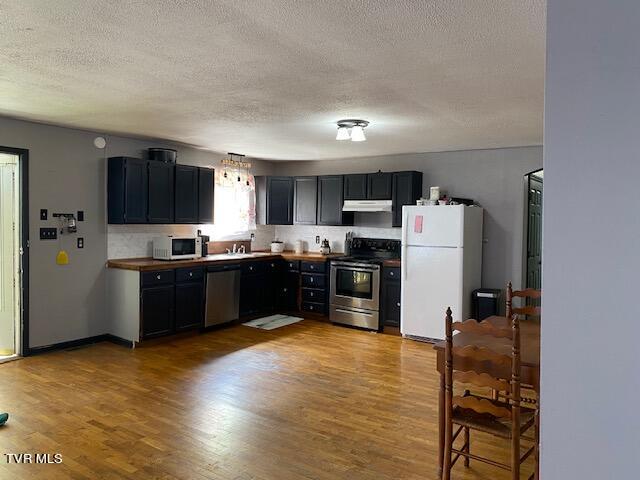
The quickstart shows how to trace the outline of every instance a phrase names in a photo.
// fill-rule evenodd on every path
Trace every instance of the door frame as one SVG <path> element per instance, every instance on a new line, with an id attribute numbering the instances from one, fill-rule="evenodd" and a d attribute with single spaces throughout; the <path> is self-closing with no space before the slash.
<path id="1" fill-rule="evenodd" d="M 18 156 L 18 160 L 20 181 L 20 246 L 23 252 L 21 259 L 22 276 L 21 281 L 20 309 L 21 313 L 20 326 L 20 345 L 16 345 L 16 354 L 23 356 L 27 356 L 30 352 L 29 345 L 29 249 L 30 245 L 29 236 L 29 193 L 28 189 L 29 181 L 28 173 L 29 159 L 29 150 L 10 147 L 0 146 L 0 153 L 12 154 Z"/>
<path id="2" fill-rule="evenodd" d="M 531 176 L 544 170 L 543 168 L 539 168 L 525 174 L 523 177 L 523 224 L 522 255 L 521 284 L 522 289 L 526 288 L 527 282 L 528 264 L 527 260 L 528 254 L 528 234 L 529 212 L 529 193 Z"/>

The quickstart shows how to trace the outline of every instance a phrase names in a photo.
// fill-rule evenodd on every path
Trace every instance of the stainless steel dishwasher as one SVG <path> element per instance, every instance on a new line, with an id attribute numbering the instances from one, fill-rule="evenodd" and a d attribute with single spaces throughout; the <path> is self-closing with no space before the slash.
<path id="1" fill-rule="evenodd" d="M 228 264 L 226 265 L 211 266 L 207 268 L 205 327 L 227 323 L 239 319 L 240 277 L 240 266 L 237 264 Z"/>

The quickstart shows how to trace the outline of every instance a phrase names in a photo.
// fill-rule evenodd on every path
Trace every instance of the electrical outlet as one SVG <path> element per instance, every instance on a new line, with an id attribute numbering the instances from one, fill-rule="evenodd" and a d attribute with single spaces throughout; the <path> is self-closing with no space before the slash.
<path id="1" fill-rule="evenodd" d="M 316 236 L 315 240 L 316 244 L 320 244 L 320 236 Z"/>
<path id="2" fill-rule="evenodd" d="M 77 240 L 77 248 L 80 249 L 84 248 L 84 238 L 82 237 L 78 237 Z"/>
<path id="3" fill-rule="evenodd" d="M 40 239 L 43 240 L 53 240 L 57 239 L 57 228 L 40 228 Z"/>
<path id="4" fill-rule="evenodd" d="M 252 242 L 255 241 L 255 235 L 256 234 L 252 233 L 251 232 L 250 239 Z"/>
<path id="5" fill-rule="evenodd" d="M 48 210 L 46 209 L 41 209 L 40 212 L 40 220 L 44 221 L 48 219 Z"/>

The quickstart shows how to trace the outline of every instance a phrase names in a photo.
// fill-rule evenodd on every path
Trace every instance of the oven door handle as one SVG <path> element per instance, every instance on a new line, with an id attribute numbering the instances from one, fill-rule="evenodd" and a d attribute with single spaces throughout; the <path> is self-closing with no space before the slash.
<path id="1" fill-rule="evenodd" d="M 353 264 L 349 265 L 339 264 L 332 264 L 332 267 L 336 269 L 340 269 L 354 271 L 359 271 L 376 272 L 380 270 L 379 266 L 353 266 Z"/>
<path id="2" fill-rule="evenodd" d="M 336 308 L 335 311 L 341 313 L 352 314 L 354 313 L 359 315 L 368 316 L 370 317 L 374 315 L 373 314 L 361 311 L 353 311 Z"/>

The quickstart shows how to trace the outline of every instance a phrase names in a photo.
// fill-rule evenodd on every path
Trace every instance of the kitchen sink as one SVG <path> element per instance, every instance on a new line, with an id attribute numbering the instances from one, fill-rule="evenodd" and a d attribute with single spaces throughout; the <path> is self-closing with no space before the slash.
<path id="1" fill-rule="evenodd" d="M 256 252 L 252 253 L 227 253 L 208 255 L 206 260 L 221 260 L 238 259 L 255 258 L 272 255 L 271 253 L 263 252 Z"/>

